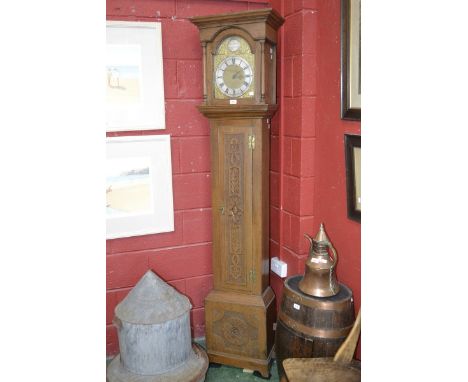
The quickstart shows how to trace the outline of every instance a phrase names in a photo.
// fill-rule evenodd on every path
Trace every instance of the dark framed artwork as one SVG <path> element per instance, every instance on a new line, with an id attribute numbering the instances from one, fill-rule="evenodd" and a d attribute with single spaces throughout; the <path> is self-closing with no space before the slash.
<path id="1" fill-rule="evenodd" d="M 361 120 L 361 10 L 361 0 L 341 0 L 341 119 L 357 120 Z"/>
<path id="2" fill-rule="evenodd" d="M 353 220 L 360 222 L 361 220 L 361 136 L 357 135 L 351 135 L 345 134 L 345 154 L 347 189 L 347 203 L 348 217 Z"/>

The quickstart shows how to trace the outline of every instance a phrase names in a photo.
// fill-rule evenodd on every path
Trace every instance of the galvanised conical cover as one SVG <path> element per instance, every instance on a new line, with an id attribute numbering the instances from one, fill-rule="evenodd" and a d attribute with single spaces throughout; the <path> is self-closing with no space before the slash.
<path id="1" fill-rule="evenodd" d="M 149 270 L 115 309 L 114 323 L 117 327 L 119 340 L 120 354 L 109 365 L 107 373 L 107 381 L 115 382 L 203 382 L 208 365 L 208 359 L 205 352 L 196 345 L 192 345 L 190 327 L 190 313 L 191 305 L 187 297 L 181 294 L 161 279 L 153 272 Z"/>
<path id="2" fill-rule="evenodd" d="M 138 324 L 153 324 L 162 323 L 180 316 L 187 312 L 192 308 L 188 298 L 177 291 L 171 286 L 158 277 L 153 271 L 148 270 L 126 297 L 117 306 L 115 310 L 115 314 L 120 320 L 131 323 Z"/>

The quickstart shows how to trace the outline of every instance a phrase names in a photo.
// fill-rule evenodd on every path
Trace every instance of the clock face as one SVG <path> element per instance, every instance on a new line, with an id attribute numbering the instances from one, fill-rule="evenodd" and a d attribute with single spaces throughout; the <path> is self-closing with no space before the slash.
<path id="1" fill-rule="evenodd" d="M 245 39 L 238 35 L 230 35 L 223 39 L 217 47 L 213 56 L 213 90 L 215 99 L 230 99 L 234 98 L 241 99 L 250 99 L 255 97 L 255 56 L 252 52 L 251 47 Z"/>
<path id="2" fill-rule="evenodd" d="M 241 57 L 235 56 L 227 56 L 217 67 L 215 73 L 216 80 L 215 82 L 218 89 L 225 95 L 229 97 L 240 97 L 249 90 L 253 80 L 253 71 L 249 63 Z"/>

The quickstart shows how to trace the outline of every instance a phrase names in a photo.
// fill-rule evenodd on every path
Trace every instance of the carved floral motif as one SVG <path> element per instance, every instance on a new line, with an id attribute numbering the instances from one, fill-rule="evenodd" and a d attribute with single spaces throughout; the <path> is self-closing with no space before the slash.
<path id="1" fill-rule="evenodd" d="M 217 317 L 213 321 L 213 332 L 217 346 L 217 350 L 223 352 L 227 351 L 246 356 L 257 356 L 258 346 L 258 321 L 254 314 L 246 314 L 235 311 L 214 309 L 214 317 Z"/>
<path id="2" fill-rule="evenodd" d="M 227 174 L 227 187 L 225 188 L 227 192 L 226 199 L 228 219 L 227 225 L 228 253 L 227 269 L 228 281 L 240 284 L 245 283 L 246 278 L 243 266 L 243 250 L 242 241 L 243 231 L 242 227 L 243 211 L 243 189 L 242 185 L 244 160 L 242 148 L 244 137 L 242 134 L 226 134 L 225 139 L 226 161 L 225 166 Z"/>
<path id="3" fill-rule="evenodd" d="M 247 324 L 243 321 L 234 317 L 232 317 L 225 320 L 222 325 L 222 329 L 223 337 L 229 342 L 238 346 L 242 346 L 248 342 L 248 328 Z"/>

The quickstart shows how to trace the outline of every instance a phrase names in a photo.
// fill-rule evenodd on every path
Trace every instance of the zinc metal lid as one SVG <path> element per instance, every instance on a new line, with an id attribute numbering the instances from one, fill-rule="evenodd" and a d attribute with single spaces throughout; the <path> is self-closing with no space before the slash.
<path id="1" fill-rule="evenodd" d="M 192 307 L 187 297 L 181 294 L 168 284 L 161 279 L 152 271 L 148 270 L 126 297 L 115 307 L 115 315 L 122 321 L 137 324 L 159 324 L 176 318 L 189 311 Z"/>

